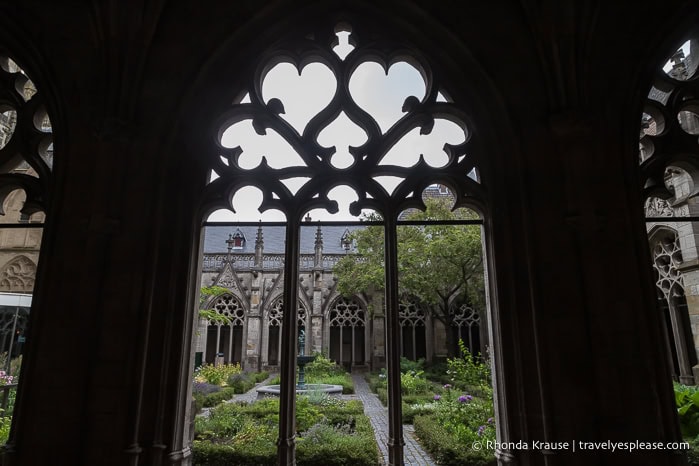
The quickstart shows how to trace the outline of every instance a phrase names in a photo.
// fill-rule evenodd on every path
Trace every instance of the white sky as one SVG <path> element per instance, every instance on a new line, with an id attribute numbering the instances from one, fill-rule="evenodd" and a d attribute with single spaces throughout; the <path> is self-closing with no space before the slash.
<path id="1" fill-rule="evenodd" d="M 387 75 L 379 64 L 365 61 L 351 76 L 349 86 L 351 95 L 359 106 L 373 116 L 384 133 L 405 114 L 400 110 L 407 96 L 414 96 L 421 100 L 425 97 L 426 88 L 420 72 L 413 66 L 403 62 L 392 64 Z M 265 102 L 277 97 L 284 104 L 285 113 L 280 116 L 300 133 L 313 116 L 325 108 L 335 94 L 337 83 L 331 70 L 323 64 L 311 63 L 304 67 L 300 76 L 292 64 L 281 63 L 270 70 L 262 82 L 262 97 Z M 255 133 L 249 119 L 230 126 L 223 134 L 221 143 L 225 147 L 241 147 L 243 152 L 238 161 L 243 169 L 252 169 L 259 166 L 264 155 L 271 168 L 305 165 L 301 158 L 281 136 L 272 129 L 267 129 L 267 135 L 261 136 Z M 411 166 L 417 163 L 421 153 L 430 166 L 439 167 L 448 163 L 447 155 L 442 149 L 445 143 L 458 144 L 465 140 L 464 130 L 450 120 L 437 119 L 430 135 L 419 135 L 419 129 L 412 130 L 386 154 L 380 164 L 404 166 Z M 336 146 L 336 151 L 329 162 L 335 167 L 343 170 L 354 162 L 348 151 L 349 146 L 358 146 L 367 141 L 367 134 L 343 113 L 320 132 L 317 140 L 324 147 Z M 238 191 L 231 200 L 236 213 L 226 210 L 215 211 L 208 221 L 282 221 L 286 218 L 280 211 L 270 211 L 260 214 L 257 209 L 262 202 L 262 194 L 257 188 L 247 187 Z M 313 220 L 357 220 L 349 212 L 349 203 L 358 198 L 350 186 L 339 186 L 330 191 L 329 197 L 338 201 L 340 210 L 335 216 L 317 208 L 309 212 Z M 346 43 L 347 33 L 340 33 L 341 45 L 336 48 L 336 53 L 343 58 L 353 48 Z M 394 177 L 376 177 L 390 193 L 402 179 Z M 296 178 L 284 182 L 293 193 L 309 179 Z"/>
<path id="2" fill-rule="evenodd" d="M 685 57 L 689 56 L 690 52 L 690 41 L 688 40 L 679 48 L 682 49 Z M 667 73 L 668 72 L 672 69 L 673 65 L 672 61 L 669 58 L 668 60 L 663 67 L 663 71 Z"/>

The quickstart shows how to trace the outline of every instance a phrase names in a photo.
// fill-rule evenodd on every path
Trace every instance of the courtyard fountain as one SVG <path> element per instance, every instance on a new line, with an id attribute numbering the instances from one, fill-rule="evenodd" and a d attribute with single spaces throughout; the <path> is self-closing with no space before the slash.
<path id="1" fill-rule="evenodd" d="M 342 385 L 320 384 L 305 384 L 305 366 L 314 360 L 316 356 L 308 356 L 304 355 L 305 349 L 305 331 L 301 329 L 298 341 L 299 349 L 299 354 L 297 357 L 297 365 L 299 369 L 298 382 L 296 385 L 296 394 L 304 394 L 312 392 L 319 392 L 326 393 L 331 396 L 338 396 L 342 394 Z M 257 388 L 257 400 L 268 396 L 279 397 L 280 393 L 280 385 L 276 384 L 274 385 L 267 385 Z"/>

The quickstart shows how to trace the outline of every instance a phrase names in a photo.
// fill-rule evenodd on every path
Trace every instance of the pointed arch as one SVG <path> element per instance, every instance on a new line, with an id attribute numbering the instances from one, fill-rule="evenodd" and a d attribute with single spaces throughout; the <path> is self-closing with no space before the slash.
<path id="1" fill-rule="evenodd" d="M 0 291 L 28 292 L 29 293 L 33 291 L 36 275 L 37 267 L 34 262 L 24 255 L 19 255 L 8 261 L 0 270 Z"/>

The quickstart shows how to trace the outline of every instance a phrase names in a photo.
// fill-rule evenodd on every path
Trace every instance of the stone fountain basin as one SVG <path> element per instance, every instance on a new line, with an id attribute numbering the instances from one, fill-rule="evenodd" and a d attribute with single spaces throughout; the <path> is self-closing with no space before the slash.
<path id="1" fill-rule="evenodd" d="M 306 394 L 310 392 L 321 392 L 326 393 L 331 396 L 339 397 L 342 393 L 342 385 L 320 384 L 306 384 L 304 389 L 296 388 L 296 394 Z M 268 385 L 257 388 L 257 400 L 272 396 L 275 397 L 280 397 L 280 385 Z"/>

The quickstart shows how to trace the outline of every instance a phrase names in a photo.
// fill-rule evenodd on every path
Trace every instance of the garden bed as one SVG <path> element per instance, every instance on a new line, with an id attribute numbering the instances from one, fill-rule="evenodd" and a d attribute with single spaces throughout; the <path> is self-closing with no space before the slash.
<path id="1" fill-rule="evenodd" d="M 379 463 L 379 452 L 369 420 L 364 414 L 361 402 L 355 400 L 348 402 L 320 395 L 297 398 L 296 423 L 296 456 L 298 465 L 342 465 L 373 466 Z M 197 418 L 195 424 L 194 463 L 200 466 L 237 465 L 275 465 L 277 460 L 277 448 L 279 405 L 278 399 L 266 399 L 248 405 L 233 403 L 223 404 L 211 410 L 208 417 Z"/>

